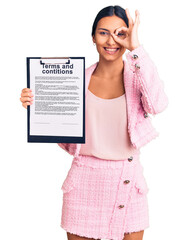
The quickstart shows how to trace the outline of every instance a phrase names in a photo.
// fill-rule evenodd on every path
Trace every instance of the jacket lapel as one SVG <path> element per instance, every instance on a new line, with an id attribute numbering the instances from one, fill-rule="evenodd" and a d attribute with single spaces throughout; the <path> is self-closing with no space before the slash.
<path id="1" fill-rule="evenodd" d="M 86 96 L 89 84 L 92 74 L 96 68 L 98 63 L 97 61 L 96 63 L 91 66 L 90 67 L 86 69 L 85 76 L 85 99 L 86 97 Z"/>

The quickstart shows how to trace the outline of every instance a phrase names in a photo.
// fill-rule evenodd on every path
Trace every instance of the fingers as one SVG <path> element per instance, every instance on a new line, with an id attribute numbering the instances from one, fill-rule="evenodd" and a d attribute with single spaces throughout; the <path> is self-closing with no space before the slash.
<path id="1" fill-rule="evenodd" d="M 126 14 L 128 18 L 129 24 L 129 29 L 133 27 L 132 26 L 136 24 L 137 28 L 140 23 L 140 19 L 139 18 L 140 14 L 138 10 L 135 10 L 135 24 L 133 21 L 133 19 L 132 19 L 130 14 L 128 8 L 124 11 L 126 11 Z"/>
<path id="2" fill-rule="evenodd" d="M 133 26 L 133 19 L 132 19 L 128 9 L 127 7 L 126 10 L 125 9 L 128 20 L 129 24 L 129 28 Z"/>
<path id="3" fill-rule="evenodd" d="M 22 92 L 31 92 L 33 91 L 29 88 L 26 88 L 22 89 Z"/>
<path id="4" fill-rule="evenodd" d="M 33 102 L 33 98 L 34 96 L 31 89 L 27 88 L 24 88 L 22 91 L 20 99 L 21 103 L 22 101 L 22 106 L 25 108 L 27 108 L 27 106 L 32 104 Z"/>
<path id="5" fill-rule="evenodd" d="M 21 96 L 24 96 L 22 97 L 27 96 L 34 96 L 31 89 L 27 88 L 24 88 L 22 91 Z"/>
<path id="6" fill-rule="evenodd" d="M 135 10 L 135 23 L 137 26 L 137 28 L 140 23 L 139 15 L 140 17 L 140 15 L 138 10 Z"/>
<path id="7" fill-rule="evenodd" d="M 122 26 L 122 27 L 116 29 L 115 34 L 115 35 L 119 35 L 117 34 L 121 31 L 125 32 L 125 33 L 129 31 L 130 30 L 126 27 Z"/>
<path id="8" fill-rule="evenodd" d="M 31 89 L 25 88 L 22 90 L 21 96 L 22 98 L 29 97 L 30 98 L 34 96 Z"/>
<path id="9" fill-rule="evenodd" d="M 116 29 L 115 31 L 116 32 L 111 34 L 114 40 L 121 45 L 123 45 L 124 42 L 122 41 L 130 34 L 126 32 L 129 32 L 129 29 L 127 27 L 123 26 L 121 27 Z"/>
<path id="10" fill-rule="evenodd" d="M 27 109 L 27 106 L 33 104 L 29 102 L 24 102 L 26 103 L 22 103 L 22 106 Z"/>
<path id="11" fill-rule="evenodd" d="M 112 36 L 114 40 L 115 41 L 119 44 L 122 45 L 122 41 L 124 40 L 121 40 L 118 36 L 113 33 L 111 33 Z"/>

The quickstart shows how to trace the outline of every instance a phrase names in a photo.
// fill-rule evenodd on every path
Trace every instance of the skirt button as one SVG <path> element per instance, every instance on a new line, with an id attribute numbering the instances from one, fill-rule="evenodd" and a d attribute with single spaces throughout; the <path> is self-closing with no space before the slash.
<path id="1" fill-rule="evenodd" d="M 131 181 L 129 180 L 125 180 L 124 183 L 127 184 Z"/>
<path id="2" fill-rule="evenodd" d="M 125 206 L 123 205 L 119 205 L 119 208 L 123 208 Z"/>
<path id="3" fill-rule="evenodd" d="M 128 158 L 128 160 L 129 162 L 133 160 L 133 157 L 132 156 Z"/>

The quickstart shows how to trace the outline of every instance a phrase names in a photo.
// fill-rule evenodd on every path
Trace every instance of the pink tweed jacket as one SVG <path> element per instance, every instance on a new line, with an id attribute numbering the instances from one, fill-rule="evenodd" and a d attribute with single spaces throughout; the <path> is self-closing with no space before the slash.
<path id="1" fill-rule="evenodd" d="M 131 141 L 131 142 L 135 148 L 139 148 L 143 146 L 159 135 L 159 134 L 152 125 L 151 121 L 151 117 L 149 114 L 155 115 L 161 112 L 166 108 L 168 104 L 168 100 L 167 96 L 164 91 L 164 82 L 160 79 L 155 65 L 141 44 L 139 47 L 130 52 L 126 53 L 126 60 L 124 60 L 124 85 L 125 89 L 127 106 L 128 128 L 126 131 L 128 131 Z M 58 143 L 59 146 L 67 152 L 75 157 L 79 155 L 81 144 L 71 143 Z M 85 69 L 85 98 L 86 96 L 91 76 L 98 64 L 98 62 Z"/>

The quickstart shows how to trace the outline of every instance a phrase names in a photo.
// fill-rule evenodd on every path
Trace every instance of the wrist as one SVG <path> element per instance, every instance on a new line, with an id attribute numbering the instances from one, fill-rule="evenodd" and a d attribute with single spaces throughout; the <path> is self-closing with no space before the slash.
<path id="1" fill-rule="evenodd" d="M 139 47 L 141 45 L 139 43 L 135 45 L 130 48 L 130 51 L 132 51 Z"/>

